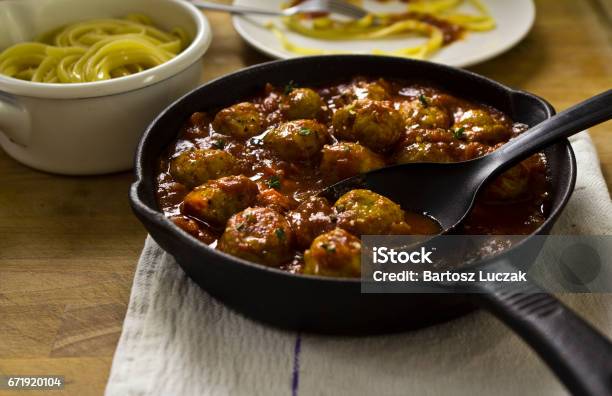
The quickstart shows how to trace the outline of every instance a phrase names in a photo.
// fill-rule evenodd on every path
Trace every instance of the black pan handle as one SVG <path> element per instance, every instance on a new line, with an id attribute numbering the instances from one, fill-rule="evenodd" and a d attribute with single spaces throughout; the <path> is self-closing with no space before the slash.
<path id="1" fill-rule="evenodd" d="M 480 282 L 476 286 L 478 292 L 470 295 L 475 298 L 477 303 L 485 308 L 512 329 L 528 343 L 554 372 L 572 394 L 590 396 L 612 396 L 612 343 L 590 325 L 557 299 L 531 281 L 517 289 L 492 282 Z M 516 268 L 506 261 L 493 264 L 493 272 L 517 272 Z"/>

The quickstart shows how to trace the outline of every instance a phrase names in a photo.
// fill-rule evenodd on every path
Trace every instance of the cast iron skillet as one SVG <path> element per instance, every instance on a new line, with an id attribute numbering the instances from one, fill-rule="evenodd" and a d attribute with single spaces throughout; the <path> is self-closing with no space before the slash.
<path id="1" fill-rule="evenodd" d="M 360 279 L 340 279 L 297 275 L 245 261 L 208 247 L 174 225 L 161 213 L 156 202 L 156 177 L 158 160 L 163 151 L 175 138 L 184 121 L 194 112 L 231 105 L 259 93 L 267 82 L 281 87 L 293 80 L 297 85 L 312 86 L 349 79 L 356 75 L 379 77 L 411 79 L 443 88 L 460 97 L 488 104 L 506 113 L 515 121 L 532 126 L 552 116 L 555 110 L 544 100 L 531 94 L 511 89 L 491 80 L 467 71 L 427 62 L 388 57 L 361 55 L 337 55 L 276 61 L 247 68 L 203 85 L 172 104 L 153 121 L 141 139 L 136 158 L 136 181 L 131 187 L 130 200 L 135 213 L 159 245 L 173 256 L 189 276 L 204 289 L 230 307 L 250 317 L 279 327 L 331 334 L 368 334 L 392 332 L 423 327 L 461 315 L 473 309 L 473 299 L 486 307 L 516 331 L 535 348 L 573 393 L 610 394 L 612 387 L 612 355 L 607 341 L 552 297 L 546 294 L 521 294 L 492 290 L 468 296 L 453 294 L 360 294 Z M 533 234 L 547 234 L 567 202 L 574 188 L 576 175 L 575 157 L 567 140 L 563 140 L 545 150 L 552 180 L 551 209 L 547 221 Z M 504 254 L 501 259 L 520 249 L 519 245 Z M 489 267 L 503 265 L 498 263 L 479 263 Z"/>

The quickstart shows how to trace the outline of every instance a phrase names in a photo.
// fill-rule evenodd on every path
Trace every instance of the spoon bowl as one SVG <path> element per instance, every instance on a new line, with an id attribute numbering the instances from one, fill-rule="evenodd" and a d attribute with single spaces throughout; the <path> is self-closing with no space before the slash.
<path id="1" fill-rule="evenodd" d="M 329 187 L 320 194 L 331 202 L 335 201 L 344 194 L 353 189 L 368 189 L 384 196 L 400 204 L 404 209 L 408 209 L 416 213 L 422 213 L 435 219 L 446 233 L 450 231 L 462 221 L 472 207 L 475 197 L 475 193 L 480 187 L 478 180 L 467 176 L 472 175 L 480 169 L 484 157 L 468 161 L 453 163 L 410 163 L 392 166 L 376 170 L 344 180 Z"/>

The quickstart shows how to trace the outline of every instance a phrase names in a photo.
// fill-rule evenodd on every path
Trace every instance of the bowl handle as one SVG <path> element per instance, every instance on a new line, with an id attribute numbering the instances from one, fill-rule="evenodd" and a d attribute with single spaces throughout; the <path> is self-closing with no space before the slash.
<path id="1" fill-rule="evenodd" d="M 13 97 L 4 93 L 0 92 L 0 133 L 5 135 L 14 143 L 25 147 L 29 144 L 31 133 L 31 122 L 29 114 L 25 108 Z"/>

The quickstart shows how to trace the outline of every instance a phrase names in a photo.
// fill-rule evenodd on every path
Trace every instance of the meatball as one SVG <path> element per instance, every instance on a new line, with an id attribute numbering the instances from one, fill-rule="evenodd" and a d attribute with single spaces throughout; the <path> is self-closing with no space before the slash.
<path id="1" fill-rule="evenodd" d="M 402 147 L 395 155 L 395 162 L 399 164 L 418 162 L 453 162 L 452 150 L 449 144 L 441 142 L 436 143 L 415 143 Z"/>
<path id="2" fill-rule="evenodd" d="M 337 228 L 333 230 L 317 237 L 312 243 L 309 249 L 305 251 L 304 256 L 305 265 L 304 270 L 305 274 L 326 276 L 345 277 L 356 277 L 360 276 L 361 270 L 361 241 L 356 237 L 343 229 Z"/>
<path id="3" fill-rule="evenodd" d="M 491 203 L 502 202 L 510 202 L 520 200 L 526 198 L 529 183 L 530 171 L 524 163 L 519 163 L 519 164 L 511 168 L 493 180 L 484 190 L 484 200 Z"/>
<path id="4" fill-rule="evenodd" d="M 407 126 L 415 125 L 415 124 L 425 128 L 449 128 L 452 122 L 451 116 L 448 110 L 442 107 L 429 103 L 425 97 L 420 97 L 422 98 L 411 101 L 403 102 L 400 107 L 400 111 L 403 116 Z"/>
<path id="5" fill-rule="evenodd" d="M 170 167 L 170 172 L 175 179 L 190 188 L 203 184 L 207 181 L 213 179 L 234 174 L 238 172 L 238 160 L 231 154 L 221 150 L 211 149 L 192 149 L 183 152 L 171 160 Z"/>
<path id="6" fill-rule="evenodd" d="M 360 82 L 356 83 L 353 89 L 355 98 L 358 99 L 384 100 L 388 100 L 390 97 L 387 87 L 388 86 L 387 82 L 383 80 L 372 82 Z"/>
<path id="7" fill-rule="evenodd" d="M 297 160 L 307 160 L 319 154 L 321 149 L 329 139 L 326 127 L 318 122 L 311 120 L 298 120 L 284 123 L 275 128 L 271 129 L 264 137 L 264 144 L 275 152 L 280 157 L 286 160 L 292 161 Z"/>
<path id="8" fill-rule="evenodd" d="M 266 189 L 259 194 L 256 201 L 257 205 L 269 207 L 275 210 L 280 213 L 283 213 L 293 208 L 297 205 L 293 199 L 275 189 L 271 188 L 270 189 Z"/>
<path id="9" fill-rule="evenodd" d="M 330 181 L 337 181 L 351 177 L 366 172 L 384 167 L 385 163 L 382 157 L 363 146 L 356 143 L 343 142 L 332 145 L 327 145 L 323 147 L 320 169 L 324 177 Z"/>
<path id="10" fill-rule="evenodd" d="M 324 104 L 320 96 L 314 90 L 307 88 L 295 88 L 284 98 L 282 106 L 283 112 L 289 120 L 304 119 L 313 119 L 317 117 L 321 110 L 321 108 Z"/>
<path id="11" fill-rule="evenodd" d="M 258 191 L 257 184 L 245 176 L 241 175 L 237 176 L 230 176 L 208 181 L 207 183 L 197 187 L 185 197 L 182 206 L 183 213 L 197 218 L 207 222 L 212 225 L 220 226 L 225 224 L 230 217 L 236 213 L 250 206 L 254 205 Z"/>
<path id="12" fill-rule="evenodd" d="M 336 218 L 335 214 L 331 206 L 326 199 L 321 197 L 311 196 L 287 216 L 294 232 L 296 243 L 299 248 L 304 249 L 308 248 L 316 237 L 324 232 L 332 230 L 335 226 Z"/>
<path id="13" fill-rule="evenodd" d="M 226 108 L 218 112 L 213 121 L 213 127 L 217 133 L 244 139 L 260 134 L 265 129 L 265 121 L 263 116 L 254 103 L 244 102 Z"/>
<path id="14" fill-rule="evenodd" d="M 463 112 L 455 123 L 455 127 L 459 129 L 462 128 L 465 138 L 469 141 L 473 141 L 490 144 L 493 144 L 506 141 L 512 137 L 512 129 L 507 120 L 503 119 L 502 116 L 498 116 L 482 109 L 473 109 Z"/>
<path id="15" fill-rule="evenodd" d="M 180 228 L 202 242 L 208 244 L 210 244 L 214 242 L 216 238 L 213 233 L 200 226 L 196 221 L 185 216 L 175 216 L 170 218 L 171 221 Z"/>
<path id="16" fill-rule="evenodd" d="M 334 206 L 337 213 L 337 225 L 342 228 L 358 236 L 365 235 L 410 234 L 411 227 L 405 221 L 405 213 L 397 204 L 387 198 L 369 190 L 357 189 L 348 192 L 338 199 Z"/>
<path id="17" fill-rule="evenodd" d="M 469 160 L 481 157 L 495 150 L 495 148 L 481 143 L 475 142 L 469 142 L 465 143 L 462 143 L 457 146 L 456 151 L 457 160 L 462 161 Z"/>
<path id="18" fill-rule="evenodd" d="M 425 142 L 437 143 L 438 142 L 451 143 L 457 140 L 453 133 L 447 129 L 439 128 L 424 128 L 417 125 L 413 125 L 406 130 L 402 144 L 418 143 Z"/>
<path id="19" fill-rule="evenodd" d="M 404 123 L 401 115 L 393 106 L 391 102 L 383 101 L 375 101 L 364 99 L 355 101 L 355 102 L 336 111 L 333 116 L 332 121 L 335 136 L 339 139 L 358 142 L 366 146 L 375 151 L 385 152 L 400 139 L 404 131 Z"/>
<path id="20" fill-rule="evenodd" d="M 217 248 L 225 253 L 268 266 L 278 267 L 292 259 L 292 230 L 287 220 L 277 212 L 269 208 L 256 207 L 247 209 L 232 216 L 228 222 L 225 230 L 218 242 Z"/>

